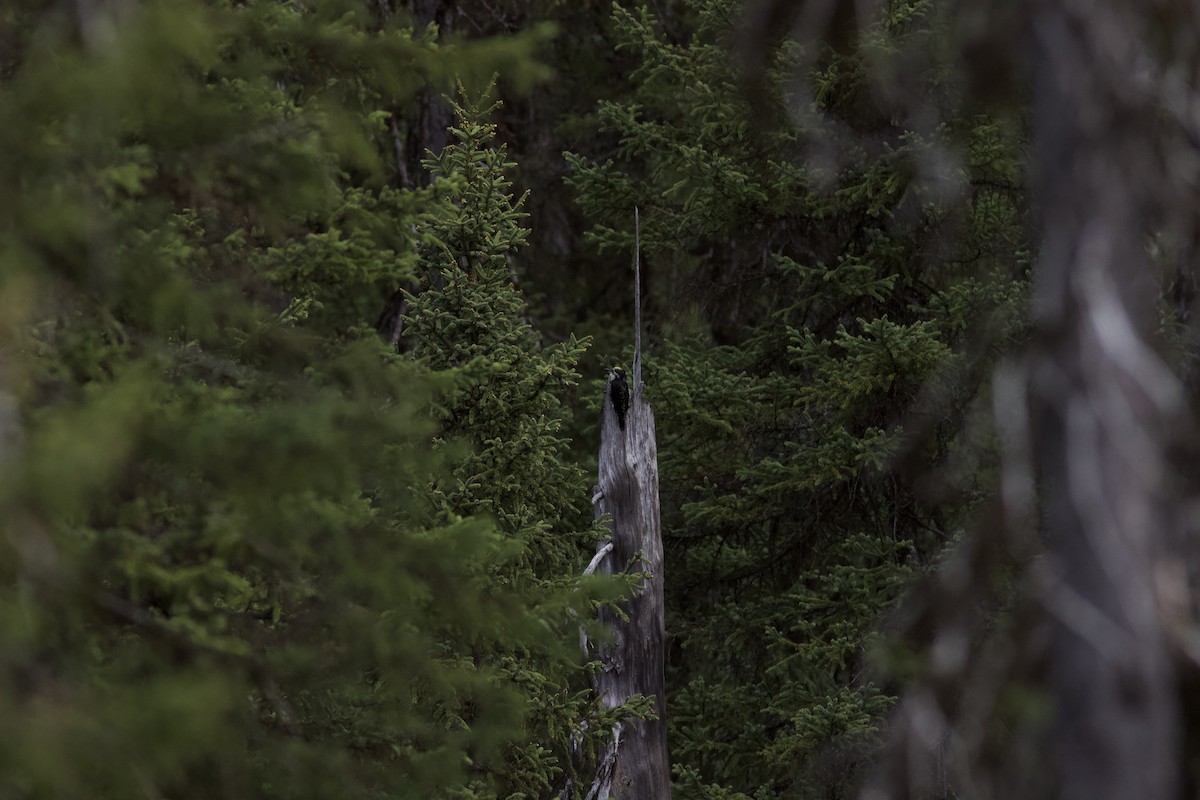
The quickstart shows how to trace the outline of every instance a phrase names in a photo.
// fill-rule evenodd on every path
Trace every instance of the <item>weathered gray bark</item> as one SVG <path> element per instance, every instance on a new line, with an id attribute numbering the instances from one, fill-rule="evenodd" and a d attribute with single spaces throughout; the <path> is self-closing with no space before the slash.
<path id="1" fill-rule="evenodd" d="M 627 620 L 607 611 L 600 616 L 612 636 L 597 654 L 605 668 L 594 677 L 594 689 L 605 708 L 615 708 L 637 694 L 653 699 L 657 720 L 630 720 L 619 725 L 608 751 L 599 758 L 601 769 L 589 798 L 664 799 L 670 796 L 663 688 L 664 644 L 663 556 L 658 500 L 658 480 L 654 415 L 639 386 L 632 387 L 630 408 L 625 429 L 621 430 L 609 401 L 604 403 L 600 457 L 598 511 L 612 516 L 612 549 L 600 564 L 599 571 L 627 570 L 645 575 L 633 597 L 622 606 Z"/>
<path id="2" fill-rule="evenodd" d="M 1039 0 L 984 6 L 982 52 L 1033 55 L 1035 153 L 1031 166 L 1041 238 L 1033 298 L 1034 337 L 1027 355 L 998 372 L 993 388 L 1003 461 L 997 510 L 932 583 L 918 617 L 928 636 L 929 675 L 906 689 L 893 724 L 893 746 L 879 781 L 864 790 L 864 798 L 1053 796 L 1067 800 L 1175 800 L 1185 766 L 1180 715 L 1185 698 L 1175 668 L 1195 670 L 1196 657 L 1181 658 L 1195 632 L 1194 609 L 1188 609 L 1189 550 L 1182 525 L 1189 512 L 1179 499 L 1183 476 L 1170 457 L 1196 438 L 1180 383 L 1151 345 L 1159 288 L 1148 253 L 1151 230 L 1190 241 L 1195 236 L 1196 144 L 1200 139 L 1196 100 L 1197 7 L 1189 0 Z M 1001 718 L 1004 690 L 1016 684 L 1043 690 L 1054 726 Z M 1028 601 L 1009 632 L 989 631 L 988 601 L 1007 591 L 1011 569 L 1024 570 Z M 1015 63 L 989 63 L 994 74 L 1013 70 Z M 1028 49 L 1013 48 L 1025 33 Z"/>
<path id="3" fill-rule="evenodd" d="M 598 555 L 608 547 L 598 564 L 598 571 L 609 573 L 624 570 L 643 576 L 637 588 L 622 608 L 625 618 L 606 610 L 600 615 L 612 637 L 601 645 L 597 658 L 605 665 L 592 682 L 599 700 L 607 708 L 614 708 L 639 695 L 652 699 L 656 719 L 626 721 L 615 726 L 612 742 L 599 757 L 596 777 L 586 796 L 588 800 L 670 800 L 670 769 L 666 738 L 664 690 L 664 644 L 665 632 L 663 551 L 660 524 L 656 438 L 653 410 L 644 398 L 641 377 L 640 310 L 635 323 L 635 360 L 631 380 L 630 405 L 624 429 L 620 427 L 606 388 L 602 411 L 598 491 L 595 500 L 597 514 L 609 514 L 612 521 L 612 539 L 598 548 Z M 640 263 L 635 262 L 635 286 L 640 278 Z"/>
<path id="4" fill-rule="evenodd" d="M 1049 687 L 1057 712 L 1050 754 L 1064 800 L 1157 800 L 1178 797 L 1179 739 L 1177 693 L 1156 585 L 1174 519 L 1166 448 L 1185 408 L 1179 384 L 1145 339 L 1155 311 L 1155 290 L 1145 249 L 1158 172 L 1151 146 L 1153 118 L 1145 101 L 1128 92 L 1128 79 L 1144 66 L 1136 59 L 1145 13 L 1138 3 L 1124 2 L 1043 3 L 1034 18 L 1037 154 L 1034 171 L 1043 235 L 1035 286 L 1034 311 L 1037 335 L 1031 374 L 1033 423 L 1044 498 L 1046 557 L 1038 589 L 1053 626 L 1049 657 Z"/>

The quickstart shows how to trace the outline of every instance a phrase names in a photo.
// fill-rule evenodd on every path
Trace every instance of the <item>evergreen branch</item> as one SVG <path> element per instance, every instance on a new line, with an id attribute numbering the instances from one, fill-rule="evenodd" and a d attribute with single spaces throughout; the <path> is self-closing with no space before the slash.
<path id="1" fill-rule="evenodd" d="M 299 737 L 303 732 L 290 705 L 279 688 L 266 662 L 260 658 L 247 654 L 238 653 L 201 642 L 170 626 L 141 607 L 107 592 L 96 590 L 91 595 L 90 600 L 97 609 L 124 622 L 130 623 L 152 634 L 172 648 L 178 654 L 190 657 L 206 655 L 242 668 L 255 681 L 263 696 L 274 709 L 287 733 Z"/>

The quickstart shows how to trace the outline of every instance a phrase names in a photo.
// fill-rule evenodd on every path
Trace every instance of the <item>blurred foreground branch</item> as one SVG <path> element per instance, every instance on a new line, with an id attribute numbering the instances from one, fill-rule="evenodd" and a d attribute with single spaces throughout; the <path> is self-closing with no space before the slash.
<path id="1" fill-rule="evenodd" d="M 1195 146 L 1191 134 L 1195 92 L 1196 10 L 1188 4 L 1063 0 L 1029 4 L 1025 34 L 1033 58 L 1035 154 L 1031 167 L 1041 237 L 1033 300 L 1034 337 L 1026 356 L 998 372 L 993 387 L 996 426 L 1003 443 L 997 510 L 919 595 L 907 632 L 920 650 L 924 675 L 901 695 L 885 767 L 862 797 L 1041 796 L 1154 800 L 1180 797 L 1185 768 L 1186 676 L 1196 668 L 1186 655 L 1194 630 L 1187 598 L 1195 560 L 1185 534 L 1187 485 L 1175 455 L 1193 446 L 1194 432 L 1182 384 L 1152 343 L 1160 291 L 1147 242 L 1164 231 L 1186 242 L 1195 234 Z"/>

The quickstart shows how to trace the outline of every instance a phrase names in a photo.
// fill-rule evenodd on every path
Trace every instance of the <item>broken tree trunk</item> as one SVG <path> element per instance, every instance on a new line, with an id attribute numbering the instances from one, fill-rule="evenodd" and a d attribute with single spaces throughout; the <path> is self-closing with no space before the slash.
<path id="1" fill-rule="evenodd" d="M 587 800 L 670 800 L 670 772 L 666 741 L 664 690 L 664 608 L 663 553 L 660 526 L 656 438 L 653 410 L 644 398 L 641 377 L 640 309 L 636 314 L 635 353 L 627 417 L 622 428 L 614 409 L 610 393 L 612 378 L 606 385 L 602 410 L 599 481 L 595 502 L 597 514 L 610 515 L 612 539 L 598 548 L 599 572 L 625 571 L 643 576 L 632 595 L 621 607 L 624 617 L 605 608 L 600 616 L 611 636 L 600 645 L 597 657 L 604 665 L 592 682 L 599 701 L 610 710 L 639 695 L 651 699 L 656 719 L 630 719 L 616 724 L 611 742 L 599 756 L 596 777 L 586 796 Z M 635 285 L 640 277 L 640 265 L 635 260 Z"/>

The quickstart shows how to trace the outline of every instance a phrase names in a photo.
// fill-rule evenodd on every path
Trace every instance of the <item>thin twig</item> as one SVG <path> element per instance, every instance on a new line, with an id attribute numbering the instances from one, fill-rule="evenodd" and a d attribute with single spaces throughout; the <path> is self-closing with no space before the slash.
<path id="1" fill-rule="evenodd" d="M 639 395 L 642 387 L 641 370 L 641 303 L 640 280 L 640 218 L 639 209 L 635 205 L 635 250 L 634 254 L 635 278 L 635 349 L 633 367 L 633 379 L 635 396 Z"/>

